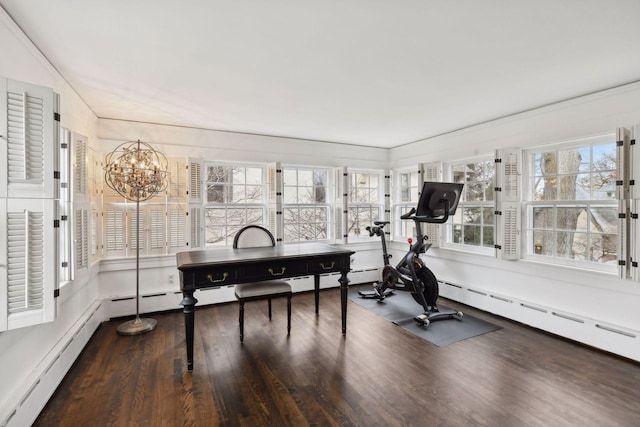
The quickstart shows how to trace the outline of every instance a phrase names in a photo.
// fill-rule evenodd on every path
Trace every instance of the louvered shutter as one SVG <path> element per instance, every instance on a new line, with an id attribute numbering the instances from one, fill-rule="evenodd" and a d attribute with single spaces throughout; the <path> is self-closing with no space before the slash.
<path id="1" fill-rule="evenodd" d="M 189 208 L 189 222 L 189 240 L 188 245 L 190 249 L 194 250 L 203 249 L 203 230 L 202 226 L 203 222 L 203 210 L 201 205 L 191 205 Z"/>
<path id="2" fill-rule="evenodd" d="M 73 219 L 74 223 L 74 238 L 73 242 L 74 254 L 74 267 L 75 273 L 88 268 L 89 264 L 89 207 L 87 203 L 81 203 L 79 202 L 74 204 L 74 215 Z"/>
<path id="3" fill-rule="evenodd" d="M 189 203 L 202 203 L 202 165 L 200 160 L 194 159 L 189 159 Z"/>
<path id="4" fill-rule="evenodd" d="M 175 253 L 185 249 L 186 243 L 186 219 L 185 221 L 186 214 L 184 206 L 180 205 L 169 205 L 167 209 L 168 215 L 168 222 L 167 226 L 168 230 L 168 249 L 169 253 Z"/>
<path id="5" fill-rule="evenodd" d="M 384 173 L 383 181 L 384 197 L 384 207 L 383 220 L 387 221 L 391 221 L 391 210 L 392 202 L 391 198 L 392 184 L 391 180 L 392 178 L 392 174 L 391 170 L 386 169 Z"/>
<path id="6" fill-rule="evenodd" d="M 429 162 L 421 165 L 421 169 L 423 178 L 423 182 L 442 182 L 443 167 L 442 162 Z M 428 236 L 428 242 L 434 247 L 441 247 L 441 225 L 433 223 L 423 223 L 422 228 L 424 235 Z"/>
<path id="7" fill-rule="evenodd" d="M 105 205 L 103 214 L 104 230 L 104 254 L 107 256 L 126 256 L 126 248 L 125 244 L 126 240 L 126 209 L 120 205 Z"/>
<path id="8" fill-rule="evenodd" d="M 169 180 L 167 191 L 169 200 L 172 202 L 184 202 L 187 194 L 188 194 L 187 180 L 189 171 L 187 165 L 187 161 L 182 158 L 168 158 Z"/>
<path id="9" fill-rule="evenodd" d="M 57 201 L 52 199 L 1 199 L 0 204 L 0 213 L 6 241 L 0 248 L 0 274 L 7 280 L 0 299 L 0 330 L 9 330 L 52 321 L 55 317 L 55 307 L 54 292 L 57 286 L 58 274 L 57 228 L 54 222 L 56 215 Z"/>
<path id="10" fill-rule="evenodd" d="M 616 132 L 616 197 L 618 200 L 618 237 L 617 241 L 618 271 L 619 277 L 624 279 L 631 275 L 631 254 L 629 250 L 630 241 L 629 240 L 631 224 L 631 209 L 630 196 L 631 192 L 629 183 L 632 152 L 631 143 L 631 130 L 623 128 L 618 128 Z"/>
<path id="11" fill-rule="evenodd" d="M 631 279 L 637 282 L 640 282 L 640 271 L 638 267 L 638 261 L 640 258 L 640 245 L 638 241 L 639 239 L 638 233 L 640 233 L 640 228 L 638 216 L 640 212 L 640 199 L 635 199 L 630 201 L 630 212 L 632 218 L 630 222 L 629 232 L 632 237 L 630 240 L 630 247 L 629 251 L 630 255 L 630 263 L 629 274 Z"/>
<path id="12" fill-rule="evenodd" d="M 520 256 L 521 238 L 520 234 L 521 214 L 521 159 L 522 153 L 520 149 L 504 149 L 495 151 L 495 179 L 496 183 L 495 200 L 495 208 L 496 257 L 505 260 L 518 260 Z"/>
<path id="13" fill-rule="evenodd" d="M 73 181 L 72 185 L 73 189 L 73 201 L 86 201 L 88 198 L 88 175 L 87 170 L 88 142 L 88 138 L 75 132 L 71 132 L 72 158 L 73 163 L 72 174 Z"/>
<path id="14" fill-rule="evenodd" d="M 135 206 L 130 206 L 127 210 L 128 225 L 127 234 L 129 236 L 128 243 L 128 248 L 131 254 L 135 254 L 138 246 L 140 250 L 140 255 L 144 255 L 147 247 L 146 241 L 147 237 L 145 231 L 147 227 L 145 219 L 146 219 L 144 208 L 140 208 L 140 219 L 138 223 L 138 212 Z M 137 230 L 138 224 L 140 228 L 140 232 L 138 236 Z"/>
<path id="15" fill-rule="evenodd" d="M 89 205 L 91 206 L 90 221 L 90 254 L 93 262 L 100 258 L 101 252 L 101 231 L 102 229 L 100 220 L 101 218 L 101 212 L 98 204 L 93 202 Z"/>
<path id="16" fill-rule="evenodd" d="M 629 153 L 629 164 L 628 173 L 629 179 L 630 215 L 630 271 L 631 278 L 637 282 L 640 282 L 640 270 L 637 263 L 640 259 L 640 245 L 638 242 L 640 239 L 639 213 L 640 209 L 640 150 L 636 141 L 640 138 L 640 125 L 635 125 L 632 130 Z"/>
<path id="17" fill-rule="evenodd" d="M 57 112 L 58 97 L 52 89 L 6 79 L 0 79 L 2 87 L 2 107 L 3 114 L 1 134 L 5 136 L 6 142 L 0 150 L 0 165 L 6 168 L 6 172 L 0 174 L 0 197 L 31 198 L 56 198 L 59 183 L 56 176 L 58 160 L 58 139 L 59 123 Z"/>
<path id="18" fill-rule="evenodd" d="M 145 226 L 141 223 L 141 230 L 144 230 L 144 235 L 148 237 L 148 249 L 147 254 L 156 254 L 158 255 L 166 253 L 167 237 L 166 239 L 167 216 L 165 206 L 161 205 L 149 205 L 142 209 L 141 207 L 141 221 L 144 219 Z M 135 232 L 135 223 L 132 222 L 132 236 L 135 242 L 134 230 Z M 135 248 L 133 245 L 132 250 Z M 141 244 L 141 250 L 143 247 Z"/>
<path id="19" fill-rule="evenodd" d="M 335 234 L 335 239 L 336 243 L 347 243 L 348 239 L 348 208 L 349 186 L 349 175 L 346 167 L 340 167 L 335 169 L 335 204 L 334 208 Z"/>
<path id="20" fill-rule="evenodd" d="M 283 186 L 282 165 L 278 162 L 268 164 L 267 169 L 267 178 L 269 191 L 268 220 L 268 228 L 273 234 L 277 244 L 282 244 L 284 240 L 283 206 L 282 198 L 283 190 Z"/>

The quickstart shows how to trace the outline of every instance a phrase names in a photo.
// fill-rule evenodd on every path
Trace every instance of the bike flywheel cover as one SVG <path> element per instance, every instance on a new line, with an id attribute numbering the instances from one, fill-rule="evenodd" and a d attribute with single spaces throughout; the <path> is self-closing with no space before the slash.
<path id="1" fill-rule="evenodd" d="M 387 284 L 387 286 L 391 286 L 389 287 L 395 286 L 398 281 L 399 275 L 398 271 L 393 267 L 389 265 L 388 265 L 383 268 L 382 274 L 383 282 Z"/>

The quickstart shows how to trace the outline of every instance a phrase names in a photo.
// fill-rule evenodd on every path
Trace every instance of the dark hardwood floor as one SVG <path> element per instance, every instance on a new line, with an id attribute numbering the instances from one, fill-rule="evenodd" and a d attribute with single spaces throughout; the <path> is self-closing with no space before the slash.
<path id="1" fill-rule="evenodd" d="M 500 330 L 440 348 L 420 339 L 350 301 L 347 336 L 340 333 L 339 289 L 322 290 L 319 317 L 314 314 L 313 293 L 294 294 L 291 336 L 286 335 L 286 300 L 274 300 L 273 321 L 268 322 L 266 301 L 246 304 L 245 344 L 239 342 L 237 302 L 200 308 L 196 312 L 194 372 L 187 372 L 182 311 L 154 314 L 159 326 L 151 333 L 130 337 L 117 336 L 116 329 L 121 319 L 102 324 L 34 424 L 43 426 L 423 426 L 637 426 L 640 419 L 640 365 L 449 301 L 445 304 L 504 327 Z"/>

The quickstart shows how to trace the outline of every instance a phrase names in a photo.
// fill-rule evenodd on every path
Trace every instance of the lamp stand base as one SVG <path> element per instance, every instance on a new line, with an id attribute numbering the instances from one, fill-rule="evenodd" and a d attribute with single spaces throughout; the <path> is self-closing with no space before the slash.
<path id="1" fill-rule="evenodd" d="M 135 319 L 125 322 L 119 325 L 117 329 L 118 334 L 123 335 L 136 335 L 145 333 L 153 330 L 157 326 L 157 322 L 155 319 L 145 318 L 136 317 Z"/>

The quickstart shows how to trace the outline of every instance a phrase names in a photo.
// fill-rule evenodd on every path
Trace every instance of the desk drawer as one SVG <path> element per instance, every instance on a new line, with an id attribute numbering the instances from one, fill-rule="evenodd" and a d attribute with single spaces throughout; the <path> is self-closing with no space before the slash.
<path id="1" fill-rule="evenodd" d="M 309 274 L 320 274 L 334 272 L 338 272 L 344 269 L 350 270 L 349 269 L 350 258 L 346 257 L 337 257 L 333 258 L 328 258 L 319 260 L 315 260 L 309 261 L 308 265 L 309 269 Z"/>
<path id="2" fill-rule="evenodd" d="M 195 287 L 203 287 L 222 286 L 229 284 L 237 283 L 237 272 L 235 269 L 223 267 L 213 267 L 204 269 L 201 271 L 194 272 Z"/>
<path id="3" fill-rule="evenodd" d="M 308 267 L 306 261 L 297 261 L 299 262 L 288 260 L 275 260 L 246 265 L 243 269 L 242 274 L 242 280 L 250 281 L 267 280 L 271 280 L 292 277 L 302 276 L 308 274 Z"/>

